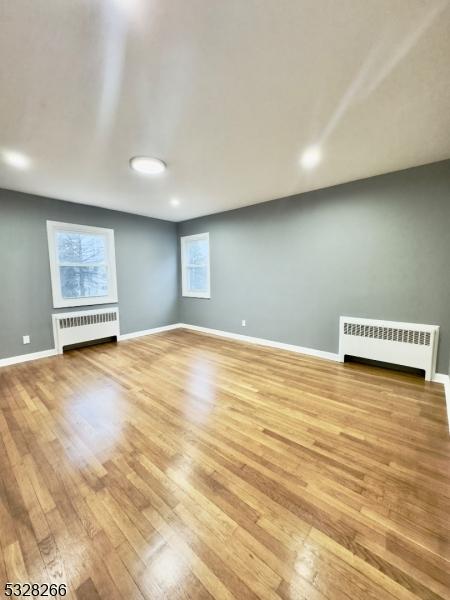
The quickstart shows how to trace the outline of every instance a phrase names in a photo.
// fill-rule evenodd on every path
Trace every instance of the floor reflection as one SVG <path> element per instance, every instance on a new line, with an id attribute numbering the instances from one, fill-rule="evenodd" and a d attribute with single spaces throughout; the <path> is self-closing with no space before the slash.
<path id="1" fill-rule="evenodd" d="M 188 569 L 178 553 L 175 552 L 161 539 L 156 548 L 151 553 L 147 567 L 143 576 L 144 584 L 151 585 L 157 584 L 165 593 L 169 593 L 171 588 L 182 585 L 184 579 L 188 574 Z"/>
<path id="2" fill-rule="evenodd" d="M 185 416 L 191 421 L 195 423 L 203 423 L 207 421 L 216 404 L 217 386 L 217 367 L 211 360 L 206 357 L 199 355 L 191 366 L 186 382 L 186 396 L 184 404 L 184 410 Z"/>
<path id="3" fill-rule="evenodd" d="M 91 456 L 93 448 L 97 459 L 107 460 L 109 456 L 118 446 L 122 438 L 127 421 L 127 413 L 130 407 L 120 388 L 110 385 L 101 385 L 97 383 L 83 387 L 82 391 L 73 395 L 67 403 L 64 410 L 63 419 L 67 423 L 68 431 L 66 450 L 68 456 L 72 463 L 83 464 L 86 457 Z M 86 452 L 82 452 L 86 444 Z"/>

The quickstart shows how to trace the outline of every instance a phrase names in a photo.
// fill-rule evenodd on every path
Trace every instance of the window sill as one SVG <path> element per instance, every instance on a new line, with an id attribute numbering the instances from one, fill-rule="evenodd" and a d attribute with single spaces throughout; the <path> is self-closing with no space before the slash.
<path id="1" fill-rule="evenodd" d="M 188 293 L 184 293 L 183 295 L 182 293 L 182 298 L 192 298 L 205 299 L 209 299 L 211 298 L 210 294 L 197 294 L 191 293 L 193 294 Z"/>

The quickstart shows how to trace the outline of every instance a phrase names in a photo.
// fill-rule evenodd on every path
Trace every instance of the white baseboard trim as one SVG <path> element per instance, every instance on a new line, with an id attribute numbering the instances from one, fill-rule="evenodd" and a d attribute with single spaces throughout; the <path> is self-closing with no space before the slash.
<path id="1" fill-rule="evenodd" d="M 181 323 L 179 327 L 227 338 L 242 341 L 253 344 L 259 345 L 290 351 L 297 353 L 309 355 L 329 360 L 338 362 L 339 358 L 338 354 L 299 346 L 256 337 L 233 333 L 225 331 L 204 327 Z"/>
<path id="2" fill-rule="evenodd" d="M 175 329 L 180 328 L 181 324 L 178 323 L 140 331 L 128 333 L 127 334 L 119 335 L 118 341 L 122 341 L 135 338 L 154 334 Z"/>
<path id="3" fill-rule="evenodd" d="M 432 378 L 432 381 L 436 383 L 447 384 L 449 381 L 449 376 L 445 374 L 437 373 L 435 373 Z"/>
<path id="4" fill-rule="evenodd" d="M 449 431 L 450 433 L 450 376 L 445 374 L 436 373 L 433 378 L 433 382 L 440 383 L 444 385 L 446 405 L 447 417 Z"/>
<path id="5" fill-rule="evenodd" d="M 0 367 L 4 367 L 16 364 L 35 360 L 52 356 L 56 356 L 57 352 L 55 348 L 26 354 L 0 359 Z"/>
<path id="6" fill-rule="evenodd" d="M 57 355 L 58 351 L 54 348 L 46 350 L 0 359 L 0 368 L 12 365 L 48 357 Z M 118 341 L 122 341 L 138 337 L 154 334 L 161 332 L 179 328 L 181 324 L 171 324 L 171 325 L 154 328 L 148 330 L 138 331 L 118 336 Z"/>
<path id="7" fill-rule="evenodd" d="M 445 392 L 446 404 L 447 416 L 449 432 L 450 434 L 450 379 L 448 375 L 447 378 L 448 379 L 446 383 L 444 383 Z"/>

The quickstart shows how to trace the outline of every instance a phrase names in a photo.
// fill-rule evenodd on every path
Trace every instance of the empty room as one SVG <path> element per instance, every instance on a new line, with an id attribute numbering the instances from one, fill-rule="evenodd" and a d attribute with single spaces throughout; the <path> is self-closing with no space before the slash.
<path id="1" fill-rule="evenodd" d="M 0 597 L 87 600 L 450 600 L 450 0 L 0 0 Z"/>

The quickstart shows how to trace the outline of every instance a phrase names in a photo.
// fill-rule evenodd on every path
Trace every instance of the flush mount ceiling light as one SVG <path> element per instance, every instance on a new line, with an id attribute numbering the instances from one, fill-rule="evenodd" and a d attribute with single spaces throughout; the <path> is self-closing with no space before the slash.
<path id="1" fill-rule="evenodd" d="M 320 148 L 316 146 L 311 147 L 306 149 L 303 153 L 301 157 L 300 162 L 301 166 L 306 169 L 310 169 L 313 168 L 319 164 L 321 160 L 321 153 Z"/>
<path id="2" fill-rule="evenodd" d="M 148 175 L 156 175 L 161 173 L 165 171 L 167 167 L 165 163 L 161 160 L 156 158 L 141 156 L 136 156 L 130 159 L 130 167 L 134 170 L 140 173 Z"/>
<path id="3" fill-rule="evenodd" d="M 31 162 L 29 158 L 25 155 L 18 152 L 6 150 L 2 152 L 2 158 L 5 163 L 15 168 L 20 169 L 26 169 L 30 166 Z"/>
<path id="4" fill-rule="evenodd" d="M 170 204 L 175 207 L 175 206 L 179 206 L 180 202 L 179 199 L 175 198 L 173 198 L 170 200 Z"/>

